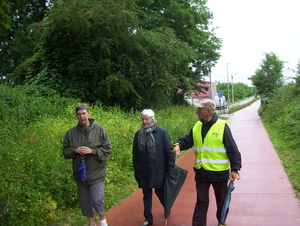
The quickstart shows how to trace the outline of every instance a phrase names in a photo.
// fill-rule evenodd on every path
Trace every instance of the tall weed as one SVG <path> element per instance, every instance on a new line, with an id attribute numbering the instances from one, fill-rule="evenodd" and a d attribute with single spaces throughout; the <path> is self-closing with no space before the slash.
<path id="1" fill-rule="evenodd" d="M 271 139 L 274 146 L 277 151 L 279 156 L 288 175 L 292 185 L 299 199 L 300 197 L 300 181 L 299 177 L 300 165 L 300 103 L 299 101 L 300 95 L 294 97 L 294 90 L 293 92 L 294 83 L 280 88 L 277 90 L 276 94 L 271 98 L 267 104 L 263 106 L 259 111 L 259 113 Z"/>
<path id="2" fill-rule="evenodd" d="M 58 97 L 50 98 L 43 98 L 32 93 L 29 97 L 21 87 L 12 88 L 4 87 L 0 92 L 2 98 L 0 104 L 0 124 L 1 128 L 0 137 L 0 176 L 1 180 L 0 193 L 0 225 L 54 225 L 66 221 L 75 225 L 84 225 L 78 206 L 76 186 L 72 177 L 71 160 L 64 159 L 62 155 L 62 141 L 66 131 L 77 124 L 77 119 L 75 115 L 75 107 L 78 103 L 73 100 L 62 99 Z M 129 196 L 137 187 L 133 174 L 132 163 L 132 146 L 134 134 L 141 126 L 140 113 L 141 109 L 137 111 L 123 112 L 117 107 L 104 109 L 100 106 L 90 106 L 91 117 L 106 129 L 114 149 L 108 161 L 105 195 L 106 209 L 110 209 L 122 199 Z M 197 120 L 194 107 L 183 107 L 175 106 L 167 109 L 153 109 L 159 125 L 166 128 L 169 132 L 173 142 L 186 134 Z M 78 215 L 78 219 L 74 219 L 74 215 Z"/>

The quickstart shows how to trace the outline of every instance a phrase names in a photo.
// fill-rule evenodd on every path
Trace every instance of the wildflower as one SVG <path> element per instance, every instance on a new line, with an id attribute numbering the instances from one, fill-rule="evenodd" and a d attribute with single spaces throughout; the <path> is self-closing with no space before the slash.
<path id="1" fill-rule="evenodd" d="M 12 132 L 9 131 L 6 133 L 10 134 Z"/>
<path id="2" fill-rule="evenodd" d="M 30 135 L 30 137 L 34 137 L 34 135 Z"/>
<path id="3" fill-rule="evenodd" d="M 22 177 L 25 175 L 22 173 L 21 173 L 17 176 Z"/>
<path id="4" fill-rule="evenodd" d="M 57 171 L 56 174 L 58 175 L 62 173 Z"/>
<path id="5" fill-rule="evenodd" d="M 122 171 L 118 170 L 115 172 L 119 173 Z"/>

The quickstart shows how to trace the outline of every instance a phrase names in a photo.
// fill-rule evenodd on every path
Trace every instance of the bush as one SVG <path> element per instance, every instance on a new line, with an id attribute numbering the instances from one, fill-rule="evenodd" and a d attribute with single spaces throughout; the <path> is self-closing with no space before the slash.
<path id="1" fill-rule="evenodd" d="M 294 85 L 290 84 L 283 87 L 279 88 L 274 96 L 269 100 L 267 104 L 263 106 L 259 109 L 259 113 L 264 124 L 267 130 L 271 140 L 274 146 L 277 151 L 279 156 L 288 175 L 291 183 L 299 199 L 300 197 L 300 181 L 299 177 L 300 165 L 300 142 L 299 138 L 300 134 L 300 105 L 299 101 L 300 95 L 296 96 L 294 94 Z"/>
<path id="2" fill-rule="evenodd" d="M 1 185 L 0 190 L 1 194 L 0 201 L 0 225 L 54 225 L 66 221 L 75 225 L 84 225 L 86 221 L 78 209 L 78 202 L 76 186 L 72 177 L 71 160 L 64 159 L 62 155 L 62 141 L 66 131 L 77 124 L 77 119 L 74 111 L 77 103 L 73 100 L 43 97 L 31 92 L 29 97 L 21 87 L 14 88 L 4 87 L 0 92 L 2 99 L 0 106 L 0 124 L 1 128 L 0 139 L 1 154 L 0 159 L 1 163 L 0 167 Z M 91 117 L 106 129 L 113 146 L 113 150 L 108 162 L 105 194 L 106 210 L 114 206 L 122 199 L 129 196 L 138 187 L 133 177 L 132 160 L 132 144 L 134 134 L 141 126 L 140 111 L 133 110 L 125 113 L 116 107 L 104 109 L 100 106 L 94 106 L 90 105 Z M 154 109 L 159 125 L 168 129 L 173 142 L 187 133 L 197 120 L 194 107 L 184 107 L 174 106 L 167 109 Z"/>

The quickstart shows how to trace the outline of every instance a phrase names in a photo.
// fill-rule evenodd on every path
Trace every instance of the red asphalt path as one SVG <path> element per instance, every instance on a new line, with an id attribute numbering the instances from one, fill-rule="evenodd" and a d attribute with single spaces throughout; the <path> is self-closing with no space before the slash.
<path id="1" fill-rule="evenodd" d="M 228 122 L 240 151 L 242 154 L 242 161 L 241 180 L 235 182 L 235 189 L 232 193 L 232 197 L 230 207 L 230 211 L 226 221 L 226 226 L 300 226 L 300 202 L 296 197 L 278 156 L 258 115 L 257 111 L 260 106 L 260 102 L 256 100 L 251 106 L 229 115 Z M 187 178 L 172 208 L 171 214 L 168 220 L 168 226 L 192 226 L 191 221 L 196 198 L 195 190 L 194 173 L 192 168 L 195 158 L 192 151 L 189 151 L 175 161 L 177 165 L 189 171 Z M 109 226 L 140 226 L 143 222 L 143 206 L 141 189 L 137 189 L 131 196 L 125 199 L 116 206 L 106 213 L 107 221 Z M 163 208 L 160 204 L 155 194 L 153 197 L 153 204 L 154 226 L 164 226 L 165 222 Z M 216 207 L 212 187 L 210 193 L 210 204 L 207 219 L 207 226 L 218 226 L 215 216 Z"/>

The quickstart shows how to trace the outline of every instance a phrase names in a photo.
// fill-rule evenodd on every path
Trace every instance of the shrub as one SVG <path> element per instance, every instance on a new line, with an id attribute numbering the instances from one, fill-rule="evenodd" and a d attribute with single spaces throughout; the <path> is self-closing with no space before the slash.
<path id="1" fill-rule="evenodd" d="M 39 98 L 33 94 L 28 97 L 21 87 L 13 88 L 5 87 L 7 95 L 1 92 L 3 98 L 0 107 L 1 116 L 0 124 L 1 128 L 0 139 L 1 154 L 0 159 L 1 192 L 0 203 L 0 225 L 53 225 L 65 221 L 71 222 L 76 225 L 84 225 L 81 214 L 78 210 L 78 202 L 76 186 L 72 177 L 71 160 L 64 159 L 62 155 L 62 141 L 66 131 L 77 124 L 74 110 L 77 103 L 73 100 L 49 98 Z M 132 160 L 132 144 L 134 134 L 141 126 L 140 111 L 123 112 L 117 107 L 104 109 L 100 106 L 90 106 L 91 116 L 106 129 L 113 146 L 113 150 L 108 162 L 105 194 L 106 210 L 114 206 L 122 199 L 129 196 L 138 187 L 133 177 Z M 176 106 L 166 109 L 154 109 L 159 125 L 168 129 L 173 142 L 188 132 L 197 119 L 194 108 Z M 73 212 L 74 216 L 69 217 Z"/>

